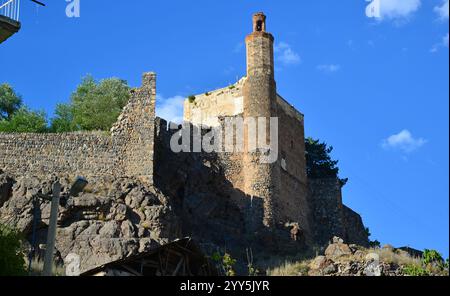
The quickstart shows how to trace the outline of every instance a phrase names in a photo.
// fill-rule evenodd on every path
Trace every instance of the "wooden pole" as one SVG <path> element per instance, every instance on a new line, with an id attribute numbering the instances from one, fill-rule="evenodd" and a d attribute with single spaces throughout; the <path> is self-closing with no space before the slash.
<path id="1" fill-rule="evenodd" d="M 58 215 L 58 211 L 60 200 L 61 185 L 58 181 L 53 184 L 53 190 L 51 206 L 50 220 L 49 225 L 47 237 L 46 251 L 45 254 L 43 276 L 52 276 L 53 260 L 53 255 L 55 247 L 56 230 L 57 226 Z"/>

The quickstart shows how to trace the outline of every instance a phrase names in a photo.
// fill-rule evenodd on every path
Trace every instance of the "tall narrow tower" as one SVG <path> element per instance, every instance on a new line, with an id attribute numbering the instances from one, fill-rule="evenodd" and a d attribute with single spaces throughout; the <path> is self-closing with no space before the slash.
<path id="1" fill-rule="evenodd" d="M 270 142 L 270 117 L 277 117 L 277 99 L 276 84 L 274 78 L 274 51 L 273 47 L 274 39 L 272 35 L 266 31 L 266 16 L 262 13 L 258 13 L 253 16 L 253 32 L 246 37 L 247 61 L 247 76 L 243 87 L 244 101 L 244 117 L 257 119 L 262 117 L 266 119 L 266 143 Z M 279 185 L 280 171 L 278 162 L 270 164 L 260 163 L 261 151 L 250 151 L 248 141 L 246 141 L 244 159 L 245 175 L 245 192 L 253 198 L 261 198 L 264 206 L 264 211 L 263 224 L 267 227 L 272 227 L 276 220 L 276 207 L 274 201 L 279 189 Z M 249 126 L 246 126 L 246 138 L 248 140 Z"/>

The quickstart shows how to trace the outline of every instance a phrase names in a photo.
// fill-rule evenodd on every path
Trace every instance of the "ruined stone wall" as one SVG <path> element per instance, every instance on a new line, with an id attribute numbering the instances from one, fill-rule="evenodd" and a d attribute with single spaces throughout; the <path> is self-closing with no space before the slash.
<path id="1" fill-rule="evenodd" d="M 197 95 L 193 101 L 186 99 L 184 105 L 184 120 L 196 125 L 202 124 L 208 126 L 216 126 L 220 124 L 216 118 L 226 116 L 235 116 L 243 113 L 243 98 L 242 89 L 244 78 L 243 78 L 235 84 L 227 87 Z"/>
<path id="2" fill-rule="evenodd" d="M 343 208 L 345 228 L 346 230 L 346 235 L 345 239 L 349 242 L 355 244 L 367 247 L 369 246 L 368 234 L 362 220 L 361 216 L 348 207 L 344 205 Z"/>
<path id="3" fill-rule="evenodd" d="M 342 200 L 341 185 L 338 179 L 310 179 L 308 183 L 310 194 L 309 198 L 312 206 L 315 240 L 316 244 L 321 245 L 327 244 L 333 236 L 338 236 L 344 239 L 348 243 L 354 243 L 364 246 L 368 246 L 368 237 L 361 218 L 358 214 L 351 210 L 343 204 Z"/>
<path id="4" fill-rule="evenodd" d="M 120 165 L 123 170 L 122 174 L 126 176 L 140 177 L 148 182 L 152 182 L 153 178 L 154 131 L 155 108 L 156 92 L 156 73 L 144 73 L 142 80 L 142 87 L 131 90 L 131 97 L 129 102 L 111 130 Z"/>
<path id="5" fill-rule="evenodd" d="M 248 217 L 255 217 L 246 211 L 258 208 L 262 209 L 262 205 L 255 200 L 253 206 L 251 199 L 231 183 L 225 175 L 227 171 L 239 163 L 231 160 L 232 155 L 224 153 L 173 153 L 170 148 L 170 140 L 173 134 L 177 133 L 178 129 L 172 130 L 168 129 L 168 124 L 164 119 L 156 118 L 155 131 L 155 163 L 154 178 L 155 186 L 161 190 L 165 195 L 172 197 L 174 204 L 174 209 L 178 215 L 182 217 L 183 235 L 196 237 L 201 243 L 211 243 L 222 246 L 235 246 L 239 245 L 242 250 L 250 245 L 245 240 L 250 229 Z M 258 219 L 262 222 L 262 213 Z"/>
<path id="6" fill-rule="evenodd" d="M 182 219 L 183 235 L 195 237 L 197 241 L 207 246 L 214 245 L 224 247 L 231 250 L 245 252 L 245 248 L 251 248 L 255 251 L 280 250 L 286 251 L 290 247 L 297 252 L 305 245 L 303 240 L 295 241 L 291 240 L 290 229 L 283 226 L 275 229 L 269 234 L 263 223 L 264 213 L 264 199 L 258 196 L 252 196 L 244 191 L 243 175 L 247 169 L 244 165 L 243 158 L 243 153 L 173 153 L 170 148 L 170 139 L 179 129 L 168 130 L 168 122 L 157 117 L 155 125 L 155 167 L 154 174 L 155 186 L 174 200 L 174 209 Z M 242 253 L 238 257 L 246 255 Z M 205 130 L 203 134 L 209 132 Z"/>
<path id="7" fill-rule="evenodd" d="M 17 176 L 26 175 L 40 175 L 56 173 L 61 173 L 71 175 L 94 176 L 114 174 L 116 172 L 117 162 L 116 154 L 113 148 L 111 137 L 100 133 L 70 133 L 66 134 L 0 134 L 0 168 L 9 173 Z"/>
<path id="8" fill-rule="evenodd" d="M 153 146 L 155 106 L 155 76 L 152 72 L 144 75 L 142 88 L 132 90 L 131 98 L 113 129 L 111 135 L 105 132 L 86 132 L 51 134 L 28 134 L 0 133 L 0 169 L 16 176 L 29 175 L 39 176 L 44 174 L 95 176 L 124 176 L 143 177 L 149 181 L 153 173 Z"/>

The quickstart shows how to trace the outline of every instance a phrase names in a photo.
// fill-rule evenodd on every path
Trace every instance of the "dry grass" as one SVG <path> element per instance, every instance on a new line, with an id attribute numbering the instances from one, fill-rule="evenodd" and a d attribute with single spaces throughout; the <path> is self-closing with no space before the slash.
<path id="1" fill-rule="evenodd" d="M 365 257 L 367 254 L 374 253 L 378 255 L 380 262 L 384 263 L 393 264 L 403 267 L 403 270 L 415 270 L 424 272 L 431 275 L 443 275 L 448 276 L 448 269 L 444 269 L 436 264 L 431 264 L 424 266 L 421 258 L 414 257 L 403 251 L 384 248 L 376 248 L 374 249 L 360 249 L 361 253 L 347 256 L 343 256 L 335 260 L 336 263 L 343 264 L 353 261 L 366 261 Z M 307 258 L 298 259 L 290 258 L 283 261 L 278 258 L 271 258 L 272 260 L 266 272 L 268 276 L 307 276 L 310 269 L 309 266 L 312 260 L 308 260 Z"/>
<path id="2" fill-rule="evenodd" d="M 33 259 L 32 263 L 31 261 L 31 276 L 41 276 L 43 271 L 44 263 L 45 262 L 36 259 Z M 53 271 L 53 276 L 65 276 L 65 270 L 63 266 L 54 264 L 52 269 Z"/>
<path id="3" fill-rule="evenodd" d="M 396 264 L 400 266 L 421 266 L 422 264 L 421 258 L 415 258 L 406 253 L 402 252 L 396 252 L 390 249 L 370 249 L 366 251 L 368 252 L 366 253 L 374 253 L 379 255 L 380 256 L 380 260 L 381 262 L 390 263 Z"/>
<path id="4" fill-rule="evenodd" d="M 266 272 L 268 276 L 305 276 L 308 274 L 309 268 L 309 261 L 292 262 L 286 261 L 281 266 L 273 268 L 274 269 L 268 269 Z"/>

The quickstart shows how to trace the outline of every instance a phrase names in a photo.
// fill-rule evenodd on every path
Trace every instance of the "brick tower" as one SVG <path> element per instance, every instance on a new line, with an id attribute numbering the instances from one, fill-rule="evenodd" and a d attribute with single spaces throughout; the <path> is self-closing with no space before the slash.
<path id="1" fill-rule="evenodd" d="M 266 31 L 266 16 L 262 13 L 258 13 L 253 16 L 253 32 L 246 37 L 247 61 L 247 76 L 245 80 L 243 88 L 244 106 L 244 118 L 266 118 L 266 143 L 270 143 L 270 130 L 269 123 L 271 117 L 277 117 L 277 99 L 276 84 L 274 78 L 274 54 L 273 45 L 274 39 L 272 35 Z M 245 192 L 253 198 L 259 198 L 262 200 L 264 216 L 263 221 L 264 226 L 269 227 L 273 227 L 276 220 L 276 210 L 274 207 L 274 200 L 279 190 L 280 169 L 278 161 L 271 164 L 266 164 L 260 163 L 261 151 L 250 151 L 248 141 L 245 141 L 245 152 L 243 160 L 245 171 L 244 175 L 245 187 Z M 246 125 L 245 135 L 248 140 L 249 127 Z"/>

